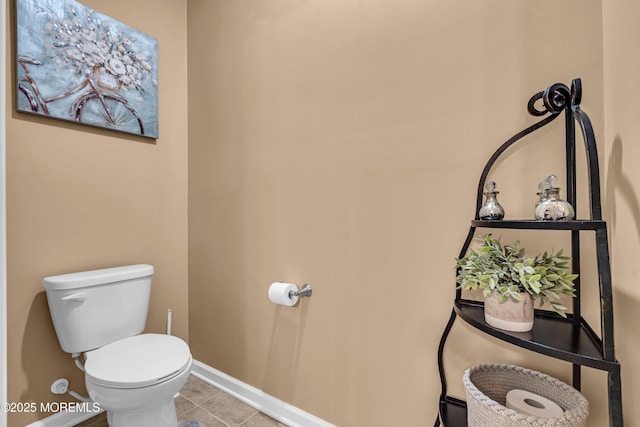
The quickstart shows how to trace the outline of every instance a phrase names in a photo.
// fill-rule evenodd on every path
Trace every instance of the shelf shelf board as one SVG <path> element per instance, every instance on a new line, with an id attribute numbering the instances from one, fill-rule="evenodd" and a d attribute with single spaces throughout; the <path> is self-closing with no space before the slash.
<path id="1" fill-rule="evenodd" d="M 472 227 L 491 228 L 531 229 L 540 230 L 593 230 L 604 229 L 606 226 L 606 222 L 601 220 L 582 220 L 560 221 L 523 220 L 472 220 Z"/>
<path id="2" fill-rule="evenodd" d="M 443 427 L 467 427 L 467 410 L 465 401 L 453 397 L 447 396 L 443 399 L 441 398 L 439 406 L 439 419 Z"/>
<path id="3" fill-rule="evenodd" d="M 579 324 L 575 324 L 571 317 L 565 319 L 552 312 L 536 310 L 533 331 L 520 333 L 501 330 L 487 324 L 484 318 L 484 306 L 482 302 L 462 299 L 455 302 L 454 307 L 457 314 L 469 324 L 486 333 L 520 347 L 576 364 L 608 371 L 615 371 L 620 368 L 618 361 L 604 360 L 601 340 L 583 318 Z"/>

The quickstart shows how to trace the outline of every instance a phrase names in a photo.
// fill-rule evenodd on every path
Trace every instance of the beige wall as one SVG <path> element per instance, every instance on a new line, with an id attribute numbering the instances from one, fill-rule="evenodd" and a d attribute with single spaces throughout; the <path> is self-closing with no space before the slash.
<path id="1" fill-rule="evenodd" d="M 173 308 L 174 334 L 188 339 L 187 262 L 187 178 L 186 7 L 184 1 L 158 0 L 107 2 L 90 0 L 84 4 L 157 38 L 159 47 L 159 88 L 160 138 L 155 141 L 16 113 L 10 98 L 7 105 L 8 279 L 8 326 L 9 400 L 16 402 L 50 402 L 60 399 L 49 392 L 52 381 L 63 376 L 71 379 L 71 389 L 84 393 L 84 378 L 70 357 L 60 349 L 51 323 L 41 281 L 46 275 L 134 263 L 150 263 L 156 267 L 147 331 L 163 332 L 167 308 Z M 48 414 L 9 414 L 9 427 L 22 426 Z M 14 78 L 13 63 L 10 59 L 8 75 Z M 7 94 L 13 94 L 13 83 L 9 80 Z M 8 49 L 12 51 L 13 34 Z"/>
<path id="2" fill-rule="evenodd" d="M 83 3 L 158 38 L 160 50 L 160 138 L 156 143 L 15 113 L 9 98 L 7 123 L 8 155 L 9 397 L 10 401 L 53 401 L 48 386 L 58 377 L 69 376 L 75 389 L 83 391 L 82 376 L 56 343 L 40 282 L 45 275 L 132 262 L 148 262 L 157 266 L 148 331 L 162 331 L 166 307 L 174 308 L 174 332 L 190 341 L 195 358 L 333 423 L 344 426 L 428 425 L 434 421 L 438 391 L 436 347 L 453 298 L 453 263 L 472 217 L 475 186 L 484 162 L 498 144 L 535 120 L 523 108 L 530 95 L 554 82 L 582 77 L 585 90 L 583 105 L 595 124 L 601 150 L 614 273 L 618 357 L 622 361 L 626 425 L 634 425 L 640 374 L 633 369 L 638 298 L 635 280 L 640 230 L 634 170 L 636 122 L 634 32 L 637 7 L 632 1 L 617 0 L 602 6 L 600 0 L 555 2 L 369 1 L 272 0 L 247 2 L 198 0 L 125 2 L 88 0 Z M 508 217 L 529 217 L 537 182 L 546 174 L 563 170 L 557 147 L 563 135 L 559 122 L 511 152 L 494 173 Z M 446 350 L 447 370 L 453 394 L 463 394 L 459 379 L 465 367 L 487 361 L 503 361 L 532 367 L 569 380 L 568 365 L 499 343 L 458 322 Z M 314 296 L 293 308 L 274 306 L 265 298 L 268 285 L 277 279 L 314 285 Z M 605 377 L 601 372 L 585 370 L 584 392 L 592 406 L 591 426 L 606 426 Z M 533 252 L 552 245 L 535 234 L 504 236 L 521 239 Z M 10 427 L 25 425 L 41 415 L 10 416 Z M 189 143 L 189 244 L 187 249 L 187 139 Z M 189 321 L 187 326 L 187 254 L 189 261 Z"/>
<path id="3" fill-rule="evenodd" d="M 453 263 L 473 217 L 475 185 L 485 162 L 497 145 L 536 120 L 525 113 L 528 97 L 551 84 L 582 76 L 584 88 L 583 108 L 591 115 L 600 141 L 603 135 L 602 5 L 600 1 L 524 2 L 300 0 L 230 1 L 191 0 L 188 4 L 189 58 L 189 207 L 190 341 L 195 358 L 339 426 L 430 425 L 435 419 L 439 385 L 436 362 L 438 340 L 450 313 L 453 296 Z M 499 183 L 501 200 L 511 218 L 531 217 L 537 184 L 547 173 L 563 173 L 563 128 L 560 121 L 510 152 L 492 176 Z M 532 367 L 569 380 L 569 365 L 500 343 L 457 322 L 445 352 L 451 391 L 460 396 L 463 368 L 482 362 L 501 361 Z M 293 309 L 272 305 L 266 296 L 269 283 L 279 280 L 312 284 L 315 294 Z M 592 405 L 591 426 L 607 425 L 606 379 L 603 373 L 585 369 L 584 392 Z M 558 247 L 556 234 L 506 234 L 507 238 L 519 238 L 533 251 Z M 597 319 L 593 297 L 587 304 L 587 315 Z M 582 206 L 586 205 L 585 191 L 581 189 Z"/>
<path id="4" fill-rule="evenodd" d="M 605 62 L 604 73 L 606 131 L 605 136 L 606 168 L 606 208 L 611 231 L 610 242 L 614 283 L 614 296 L 617 355 L 622 364 L 625 425 L 634 425 L 640 422 L 640 409 L 636 403 L 640 400 L 640 370 L 637 362 L 640 351 L 640 340 L 637 329 L 640 319 L 640 288 L 638 284 L 639 270 L 637 257 L 640 252 L 640 172 L 637 161 L 640 156 L 640 130 L 638 117 L 640 108 L 638 73 L 640 69 L 640 57 L 637 53 L 637 41 L 640 36 L 640 29 L 633 19 L 640 14 L 640 4 L 630 0 L 603 1 Z"/>

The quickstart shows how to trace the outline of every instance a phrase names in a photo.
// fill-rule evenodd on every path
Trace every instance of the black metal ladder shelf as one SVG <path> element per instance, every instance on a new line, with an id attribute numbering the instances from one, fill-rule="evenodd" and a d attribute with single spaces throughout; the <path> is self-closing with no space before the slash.
<path id="1" fill-rule="evenodd" d="M 486 164 L 478 183 L 475 216 L 459 255 L 460 259 L 466 254 L 478 229 L 565 230 L 571 234 L 572 273 L 580 273 L 580 234 L 586 232 L 594 233 L 601 310 L 599 334 L 595 332 L 581 314 L 581 299 L 580 278 L 575 282 L 576 296 L 572 302 L 572 312 L 564 318 L 550 311 L 536 309 L 533 331 L 521 333 L 504 331 L 488 325 L 484 319 L 482 302 L 464 299 L 461 290 L 457 288 L 451 315 L 441 338 L 438 350 L 438 365 L 441 383 L 441 393 L 435 426 L 467 427 L 467 413 L 465 401 L 448 395 L 443 356 L 447 339 L 456 319 L 460 318 L 480 331 L 519 347 L 571 363 L 573 368 L 572 386 L 581 390 L 581 366 L 602 370 L 608 372 L 608 398 L 610 427 L 623 427 L 620 366 L 615 357 L 613 320 L 612 287 L 606 222 L 602 220 L 599 168 L 594 132 L 588 116 L 580 107 L 582 92 L 581 79 L 574 79 L 570 88 L 559 82 L 532 96 L 528 103 L 528 112 L 534 116 L 545 117 L 536 123 L 513 136 L 498 148 Z M 480 220 L 479 216 L 486 179 L 495 162 L 506 149 L 525 136 L 555 120 L 564 112 L 565 119 L 567 200 L 576 209 L 576 122 L 581 129 L 586 149 L 590 199 L 590 218 L 567 221 L 506 220 Z M 542 109 L 535 105 L 542 103 Z"/>

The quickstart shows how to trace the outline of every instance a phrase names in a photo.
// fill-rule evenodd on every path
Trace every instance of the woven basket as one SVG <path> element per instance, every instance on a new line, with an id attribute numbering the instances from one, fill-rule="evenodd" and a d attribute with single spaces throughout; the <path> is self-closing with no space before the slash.
<path id="1" fill-rule="evenodd" d="M 571 386 L 546 374 L 516 366 L 504 364 L 484 364 L 467 369 L 464 374 L 463 379 L 466 392 L 468 427 L 554 427 L 558 426 L 585 427 L 589 410 L 587 401 L 583 395 Z M 513 389 L 522 389 L 545 397 L 558 404 L 564 411 L 564 415 L 559 418 L 542 418 L 521 413 L 506 407 L 506 393 Z"/>

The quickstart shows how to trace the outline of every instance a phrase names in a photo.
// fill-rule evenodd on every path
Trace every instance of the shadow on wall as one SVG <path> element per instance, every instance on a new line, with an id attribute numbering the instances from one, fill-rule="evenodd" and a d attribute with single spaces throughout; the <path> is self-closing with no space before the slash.
<path id="1" fill-rule="evenodd" d="M 637 356 L 640 352 L 640 338 L 638 338 L 637 327 L 640 323 L 640 312 L 637 307 L 640 307 L 640 301 L 622 290 L 614 287 L 614 297 L 615 311 L 618 313 L 624 313 L 624 319 L 617 318 L 615 323 L 616 331 L 616 355 L 622 365 L 621 372 L 622 376 L 623 416 L 624 420 L 632 420 L 637 419 L 635 412 L 635 402 L 638 402 L 634 392 L 636 388 L 633 384 L 634 377 L 636 379 L 635 367 Z M 622 339 L 624 339 L 624 344 L 621 343 Z"/>
<path id="2" fill-rule="evenodd" d="M 640 352 L 640 340 L 637 333 L 637 326 L 640 322 L 640 313 L 638 309 L 640 302 L 635 296 L 627 292 L 619 286 L 614 286 L 614 302 L 616 317 L 615 321 L 616 339 L 616 352 L 622 366 L 623 408 L 625 419 L 635 419 L 635 413 L 629 413 L 636 410 L 633 403 L 637 401 L 632 383 L 635 377 L 634 362 Z M 612 236 L 616 228 L 618 197 L 622 199 L 622 203 L 627 206 L 633 218 L 635 230 L 631 230 L 640 242 L 640 202 L 634 190 L 634 183 L 623 173 L 622 168 L 623 151 L 621 138 L 617 136 L 613 142 L 608 164 L 606 188 L 606 198 L 608 220 L 611 224 Z"/>
<path id="3" fill-rule="evenodd" d="M 76 368 L 70 355 L 63 352 L 60 347 L 50 316 L 46 295 L 44 291 L 37 294 L 34 298 L 27 318 L 21 353 L 22 365 L 26 377 L 28 388 L 22 392 L 21 401 L 33 401 L 34 397 L 43 403 L 67 400 L 74 400 L 65 396 L 59 396 L 51 393 L 50 386 L 56 379 L 64 377 L 69 379 L 73 390 L 85 394 L 84 377 L 80 370 Z M 56 366 L 55 371 L 50 371 L 49 366 Z"/>
<path id="4" fill-rule="evenodd" d="M 288 401 L 293 400 L 295 379 L 297 373 L 308 311 L 308 298 L 301 298 L 295 307 L 276 306 L 272 328 L 271 338 L 268 350 L 266 369 L 263 384 L 263 389 L 273 390 L 273 394 L 283 400 Z"/>
<path id="5" fill-rule="evenodd" d="M 631 180 L 622 173 L 622 160 L 623 156 L 622 147 L 622 141 L 618 135 L 614 140 L 609 159 L 607 172 L 606 191 L 606 201 L 608 209 L 609 222 L 611 223 L 611 234 L 616 230 L 616 218 L 617 198 L 616 193 L 618 192 L 625 201 L 631 212 L 635 222 L 635 233 L 640 241 L 640 203 L 634 191 L 634 186 Z"/>

